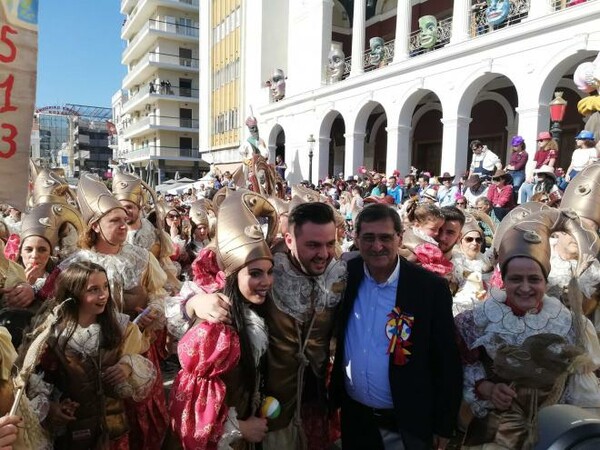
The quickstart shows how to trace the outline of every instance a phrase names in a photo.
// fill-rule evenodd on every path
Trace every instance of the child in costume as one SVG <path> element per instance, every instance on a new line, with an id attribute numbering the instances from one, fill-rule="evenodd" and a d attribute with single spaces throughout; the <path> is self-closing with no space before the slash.
<path id="1" fill-rule="evenodd" d="M 142 349 L 142 336 L 138 326 L 130 322 L 127 315 L 117 313 L 112 299 L 106 272 L 101 266 L 91 262 L 74 262 L 57 277 L 55 297 L 47 302 L 34 320 L 33 331 L 27 336 L 20 355 L 21 377 L 26 383 L 26 394 L 33 410 L 47 433 L 47 448 L 84 449 L 129 449 L 128 426 L 122 398 L 142 399 L 147 396 L 156 378 L 156 371 L 151 362 L 139 354 Z"/>

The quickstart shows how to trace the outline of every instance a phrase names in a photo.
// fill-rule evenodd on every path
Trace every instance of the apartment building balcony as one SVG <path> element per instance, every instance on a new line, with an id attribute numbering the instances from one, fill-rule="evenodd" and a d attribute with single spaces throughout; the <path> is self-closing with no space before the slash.
<path id="1" fill-rule="evenodd" d="M 199 103 L 199 93 L 198 89 L 176 86 L 156 86 L 153 84 L 150 86 L 144 86 L 123 105 L 123 113 L 130 113 L 133 111 L 149 108 L 151 103 L 159 100 L 163 100 L 175 102 L 182 102 L 195 104 Z"/>
<path id="2" fill-rule="evenodd" d="M 126 159 L 127 162 L 131 163 L 139 161 L 160 159 L 183 160 L 196 160 L 200 158 L 199 149 L 197 148 L 191 148 L 183 149 L 179 147 L 159 146 L 153 145 L 135 149 L 130 151 L 121 153 L 119 157 Z"/>
<path id="3" fill-rule="evenodd" d="M 129 42 L 122 55 L 122 64 L 127 65 L 138 58 L 142 56 L 156 39 L 161 38 L 176 40 L 180 42 L 192 43 L 197 43 L 199 35 L 199 30 L 197 22 L 192 25 L 182 23 L 180 18 L 174 17 L 164 16 L 158 19 L 151 19 L 146 22 Z"/>
<path id="4" fill-rule="evenodd" d="M 199 123 L 198 119 L 187 118 L 149 114 L 150 115 L 132 121 L 123 131 L 123 139 L 130 139 L 144 135 L 156 131 L 172 131 L 197 133 L 199 129 Z"/>
<path id="5" fill-rule="evenodd" d="M 123 89 L 130 89 L 136 85 L 141 83 L 148 79 L 158 69 L 163 69 L 194 74 L 199 72 L 199 62 L 197 58 L 189 58 L 167 53 L 154 52 L 150 52 L 143 56 L 131 67 L 129 72 L 123 80 Z"/>
<path id="6" fill-rule="evenodd" d="M 199 0 L 147 0 L 137 1 L 123 0 L 121 3 L 121 13 L 127 16 L 122 25 L 121 34 L 121 38 L 125 40 L 130 39 L 137 29 L 141 27 L 145 21 L 152 17 L 159 7 L 181 12 L 184 13 L 198 13 L 199 5 Z"/>

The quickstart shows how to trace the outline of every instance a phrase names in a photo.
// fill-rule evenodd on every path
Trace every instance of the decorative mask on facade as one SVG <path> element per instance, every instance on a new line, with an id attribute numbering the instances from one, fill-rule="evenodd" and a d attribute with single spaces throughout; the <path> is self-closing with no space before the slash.
<path id="1" fill-rule="evenodd" d="M 344 73 L 345 67 L 345 57 L 344 53 L 341 48 L 336 47 L 332 47 L 329 53 L 328 58 L 328 63 L 327 72 L 329 84 L 330 83 L 341 81 Z"/>
<path id="2" fill-rule="evenodd" d="M 271 91 L 272 97 L 274 101 L 279 101 L 285 97 L 285 89 L 286 85 L 284 72 L 280 69 L 276 69 L 273 73 L 270 80 L 269 86 Z"/>
<path id="3" fill-rule="evenodd" d="M 437 20 L 435 16 L 430 15 L 426 15 L 419 18 L 418 20 L 420 31 L 419 36 L 420 40 L 420 44 L 422 48 L 429 49 L 433 48 L 437 42 Z"/>
<path id="4" fill-rule="evenodd" d="M 383 38 L 379 37 L 372 37 L 369 42 L 370 46 L 370 50 L 369 61 L 371 65 L 380 66 L 385 65 L 385 49 L 384 42 Z"/>
<path id="5" fill-rule="evenodd" d="M 489 25 L 493 26 L 497 26 L 503 23 L 508 17 L 510 9 L 510 0 L 487 0 L 487 4 L 486 15 Z"/>

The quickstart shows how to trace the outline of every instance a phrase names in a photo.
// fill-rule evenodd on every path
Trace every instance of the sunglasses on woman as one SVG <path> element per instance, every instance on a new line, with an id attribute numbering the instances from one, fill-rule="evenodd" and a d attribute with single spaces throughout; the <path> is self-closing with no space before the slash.
<path id="1" fill-rule="evenodd" d="M 178 214 L 174 214 L 170 213 L 166 216 L 171 219 L 176 219 L 180 217 L 180 215 Z"/>
<path id="2" fill-rule="evenodd" d="M 464 239 L 466 243 L 472 243 L 474 240 L 477 244 L 481 244 L 482 242 L 482 238 L 480 237 L 468 237 L 470 236 L 464 238 Z"/>
<path id="3" fill-rule="evenodd" d="M 460 205 L 466 205 L 466 202 L 458 202 L 455 204 Z"/>

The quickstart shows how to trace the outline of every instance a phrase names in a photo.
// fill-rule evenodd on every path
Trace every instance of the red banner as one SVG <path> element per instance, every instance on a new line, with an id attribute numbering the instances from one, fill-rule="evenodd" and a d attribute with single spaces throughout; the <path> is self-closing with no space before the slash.
<path id="1" fill-rule="evenodd" d="M 37 1 L 11 0 L 0 0 L 0 203 L 7 203 L 21 210 L 25 210 L 28 191 L 28 183 L 30 144 L 36 89 L 37 53 L 38 42 L 37 23 Z"/>

